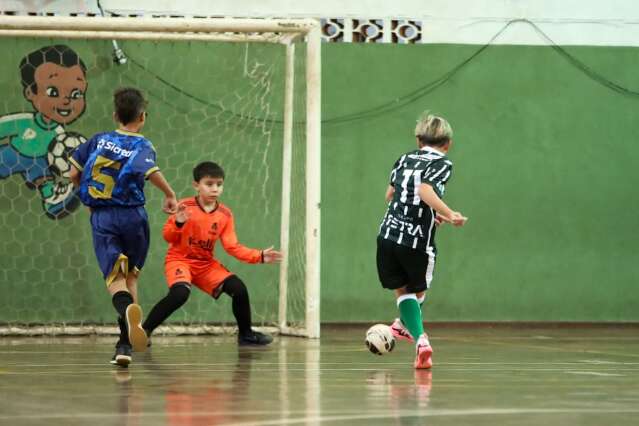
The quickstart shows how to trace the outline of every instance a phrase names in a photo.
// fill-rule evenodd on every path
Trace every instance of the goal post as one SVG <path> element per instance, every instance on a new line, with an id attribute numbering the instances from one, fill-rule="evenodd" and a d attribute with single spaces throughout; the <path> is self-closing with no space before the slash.
<path id="1" fill-rule="evenodd" d="M 118 85 L 141 85 L 161 114 L 149 117 L 148 136 L 156 145 L 161 168 L 183 197 L 188 194 L 191 168 L 200 160 L 220 161 L 227 173 L 227 188 L 223 200 L 235 213 L 240 241 L 250 246 L 279 246 L 285 255 L 278 271 L 267 265 L 240 265 L 222 255 L 229 268 L 245 276 L 254 308 L 254 325 L 284 334 L 319 338 L 320 287 L 321 33 L 318 21 L 306 19 L 153 18 L 0 16 L 0 44 L 14 62 L 0 67 L 0 90 L 11 94 L 0 108 L 0 150 L 21 151 L 15 135 L 1 130 L 3 124 L 30 114 L 60 134 L 84 133 L 85 138 L 114 126 L 110 122 L 111 94 Z M 97 265 L 89 244 L 87 212 L 69 202 L 54 212 L 42 189 L 44 183 L 64 187 L 65 175 L 47 170 L 35 178 L 25 171 L 2 163 L 6 157 L 1 158 L 0 167 L 7 172 L 0 176 L 0 218 L 6 228 L 15 227 L 0 248 L 0 266 L 13 294 L 0 304 L 0 334 L 53 334 L 112 333 L 114 318 L 105 305 L 108 297 L 97 277 Z M 88 84 L 86 106 L 73 121 L 48 117 L 33 91 L 39 82 L 25 82 L 19 59 L 40 43 L 57 49 L 78 42 L 86 57 L 82 64 Z M 146 191 L 154 245 L 141 277 L 140 298 L 147 311 L 166 291 L 160 268 L 166 246 L 158 232 L 165 218 L 158 212 L 159 195 Z M 197 305 L 159 331 L 178 333 L 213 332 L 230 328 L 234 324 L 231 316 L 210 311 L 230 311 L 230 306 L 217 306 L 210 299 L 198 299 Z M 125 53 L 134 52 L 126 71 L 106 62 L 108 41 L 121 40 Z M 60 300 L 73 300 L 79 307 L 58 306 Z M 32 156 L 42 164 L 46 155 L 39 151 Z M 38 289 L 52 293 L 46 297 L 37 296 Z M 24 308 L 35 303 L 37 315 Z"/>

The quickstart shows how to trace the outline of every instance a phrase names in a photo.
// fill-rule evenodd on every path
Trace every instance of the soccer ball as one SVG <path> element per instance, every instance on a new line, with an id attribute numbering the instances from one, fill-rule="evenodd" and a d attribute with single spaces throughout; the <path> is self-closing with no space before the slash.
<path id="1" fill-rule="evenodd" d="M 72 132 L 60 133 L 54 138 L 53 138 L 48 147 L 47 158 L 51 172 L 57 176 L 69 178 L 70 166 L 68 159 L 74 149 L 78 147 L 81 144 L 86 142 L 86 138 L 78 133 Z"/>
<path id="2" fill-rule="evenodd" d="M 391 331 L 390 327 L 384 324 L 376 324 L 369 328 L 366 333 L 366 337 L 365 341 L 366 345 L 371 352 L 377 355 L 382 355 L 393 350 L 395 346 L 395 339 Z"/>

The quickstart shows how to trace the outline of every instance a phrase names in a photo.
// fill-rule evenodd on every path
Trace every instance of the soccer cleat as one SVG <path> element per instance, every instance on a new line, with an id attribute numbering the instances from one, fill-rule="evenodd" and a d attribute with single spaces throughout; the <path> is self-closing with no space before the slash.
<path id="1" fill-rule="evenodd" d="M 238 344 L 241 346 L 252 345 L 261 346 L 270 344 L 274 339 L 270 336 L 256 331 L 252 331 L 247 334 L 238 334 Z"/>
<path id="2" fill-rule="evenodd" d="M 394 322 L 391 324 L 390 328 L 393 335 L 397 340 L 406 340 L 410 342 L 414 342 L 413 338 L 405 327 L 400 319 L 396 318 Z"/>
<path id="3" fill-rule="evenodd" d="M 116 350 L 114 355 L 110 363 L 113 365 L 117 365 L 126 369 L 131 362 L 132 360 L 131 352 L 132 354 L 132 349 L 130 345 L 118 343 L 116 346 Z"/>
<path id="4" fill-rule="evenodd" d="M 428 337 L 425 332 L 418 340 L 416 347 L 416 358 L 414 364 L 414 368 L 419 369 L 430 369 L 432 366 L 432 355 L 433 351 L 428 339 Z"/>
<path id="5" fill-rule="evenodd" d="M 148 339 L 145 330 L 141 327 L 142 313 L 141 307 L 137 304 L 130 304 L 126 310 L 126 320 L 128 335 L 133 351 L 138 352 L 144 352 L 147 348 Z"/>

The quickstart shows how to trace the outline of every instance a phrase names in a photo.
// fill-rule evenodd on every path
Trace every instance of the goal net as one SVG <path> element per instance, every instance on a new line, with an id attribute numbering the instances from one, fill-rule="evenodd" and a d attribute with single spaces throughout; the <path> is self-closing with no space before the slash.
<path id="1" fill-rule="evenodd" d="M 0 16 L 0 44 L 3 55 L 0 68 L 0 276 L 4 288 L 0 303 L 0 335 L 110 333 L 115 331 L 115 314 L 94 256 L 87 208 L 80 205 L 67 177 L 69 152 L 97 132 L 113 130 L 112 95 L 116 88 L 128 85 L 142 89 L 149 101 L 147 124 L 142 132 L 155 145 L 160 168 L 181 198 L 193 196 L 192 169 L 199 162 L 207 160 L 218 162 L 226 171 L 225 190 L 221 201 L 233 210 L 239 241 L 250 247 L 282 249 L 285 258 L 281 265 L 247 265 L 227 256 L 219 243 L 215 255 L 245 282 L 250 292 L 254 326 L 311 337 L 319 337 L 319 235 L 320 41 L 317 23 L 309 20 L 29 17 Z M 218 300 L 194 290 L 189 301 L 169 319 L 159 333 L 206 333 L 236 329 L 228 296 Z M 162 194 L 147 184 L 147 209 L 151 226 L 151 248 L 139 281 L 139 299 L 145 313 L 167 293 L 162 263 L 167 247 L 160 233 L 166 217 L 160 210 Z"/>

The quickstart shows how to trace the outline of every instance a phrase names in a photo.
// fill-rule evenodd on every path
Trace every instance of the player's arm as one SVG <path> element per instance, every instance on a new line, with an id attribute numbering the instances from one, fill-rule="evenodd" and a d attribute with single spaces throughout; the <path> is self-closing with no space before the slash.
<path id="1" fill-rule="evenodd" d="M 156 153 L 152 145 L 149 141 L 145 141 L 133 163 L 133 169 L 137 172 L 143 175 L 145 179 L 149 180 L 152 184 L 163 192 L 165 197 L 163 201 L 162 209 L 165 213 L 174 214 L 177 212 L 177 201 L 175 193 L 161 172 L 156 163 Z"/>
<path id="2" fill-rule="evenodd" d="M 395 190 L 393 185 L 389 185 L 386 192 L 385 197 L 386 202 L 390 202 L 394 196 Z"/>
<path id="3" fill-rule="evenodd" d="M 270 248 L 263 251 L 246 247 L 239 243 L 235 230 L 233 215 L 231 215 L 220 236 L 221 241 L 225 251 L 230 255 L 241 261 L 248 263 L 261 263 L 265 262 L 264 254 L 268 251 L 269 255 L 274 249 Z"/>
<path id="4" fill-rule="evenodd" d="M 189 220 L 190 215 L 186 207 L 182 202 L 177 206 L 177 210 L 176 214 L 170 216 L 167 220 L 163 228 L 163 238 L 169 243 L 178 243 L 182 235 L 185 223 Z"/>
<path id="5" fill-rule="evenodd" d="M 460 213 L 452 210 L 437 194 L 432 186 L 428 184 L 421 184 L 419 187 L 419 195 L 421 200 L 435 210 L 441 220 L 448 223 L 451 223 L 456 226 L 463 226 L 467 219 Z"/>
<path id="6" fill-rule="evenodd" d="M 163 192 L 165 196 L 163 203 L 163 211 L 170 214 L 173 214 L 177 212 L 177 201 L 175 193 L 160 171 L 157 169 L 148 174 L 148 180 L 155 186 Z"/>
<path id="7" fill-rule="evenodd" d="M 80 181 L 81 173 L 75 165 L 71 163 L 70 165 L 69 178 L 73 185 L 77 188 L 80 186 Z"/>

